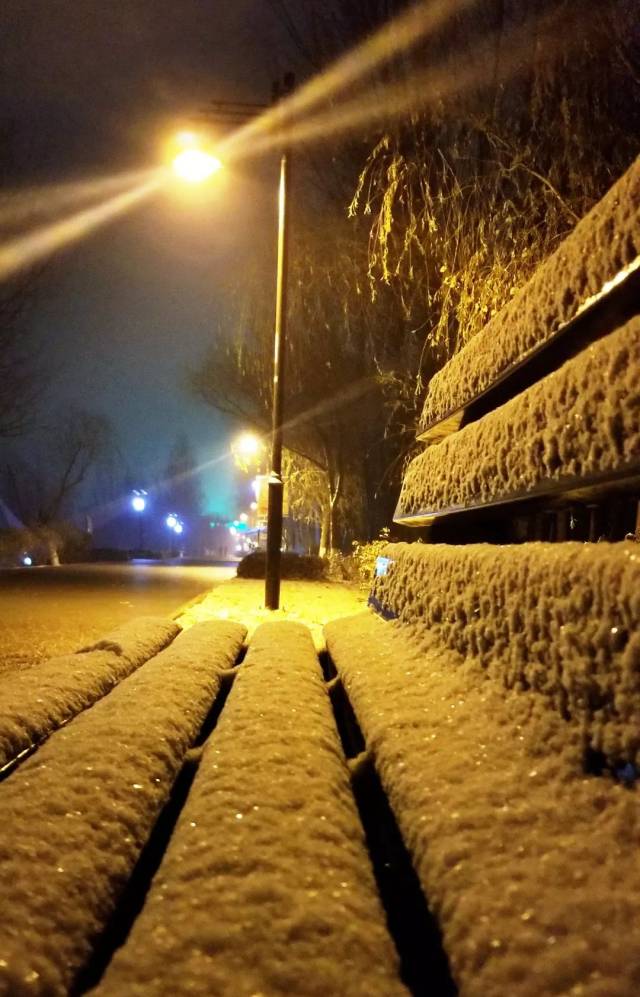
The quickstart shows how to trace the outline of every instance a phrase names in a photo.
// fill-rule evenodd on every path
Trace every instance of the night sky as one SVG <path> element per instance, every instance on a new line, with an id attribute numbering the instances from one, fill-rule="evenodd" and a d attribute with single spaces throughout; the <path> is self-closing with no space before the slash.
<path id="1" fill-rule="evenodd" d="M 49 263 L 42 277 L 33 317 L 52 374 L 42 418 L 66 402 L 102 412 L 113 420 L 126 464 L 144 475 L 162 470 L 177 434 L 185 432 L 203 463 L 224 454 L 237 425 L 189 397 L 184 387 L 187 367 L 195 365 L 221 324 L 232 320 L 233 308 L 257 247 L 275 238 L 276 161 L 236 167 L 199 196 L 167 192 L 57 255 Z M 266 0 L 5 0 L 0 11 L 1 121 L 12 125 L 10 183 L 15 186 L 103 176 L 153 165 L 165 135 L 212 99 L 268 101 L 272 80 L 287 68 L 285 40 Z M 207 512 L 233 513 L 232 471 L 227 460 L 202 474 Z"/>

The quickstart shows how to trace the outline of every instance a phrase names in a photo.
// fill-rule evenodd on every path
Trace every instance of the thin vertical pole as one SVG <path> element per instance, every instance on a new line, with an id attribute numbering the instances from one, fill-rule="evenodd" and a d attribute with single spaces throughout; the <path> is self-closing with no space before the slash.
<path id="1" fill-rule="evenodd" d="M 279 607 L 280 589 L 283 501 L 282 458 L 282 436 L 287 304 L 288 254 L 288 196 L 290 161 L 288 152 L 284 151 L 281 156 L 278 207 L 278 233 L 273 385 L 271 465 L 268 486 L 267 542 L 265 583 L 265 607 L 276 611 Z"/>

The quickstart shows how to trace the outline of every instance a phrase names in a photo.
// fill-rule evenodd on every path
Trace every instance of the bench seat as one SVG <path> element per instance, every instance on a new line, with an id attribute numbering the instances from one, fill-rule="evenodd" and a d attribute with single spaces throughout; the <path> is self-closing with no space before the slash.
<path id="1" fill-rule="evenodd" d="M 429 902 L 439 921 L 451 967 L 463 997 L 534 997 L 556 994 L 596 997 L 636 997 L 640 983 L 640 809 L 636 791 L 608 778 L 584 774 L 581 737 L 539 696 L 507 690 L 476 661 L 465 659 L 434 640 L 420 649 L 397 624 L 364 614 L 327 624 L 325 633 L 329 650 L 345 688 Z"/>
<path id="2" fill-rule="evenodd" d="M 386 929 L 326 688 L 309 630 L 294 622 L 264 623 L 256 632 L 216 728 L 206 745 L 193 786 L 142 912 L 125 946 L 117 951 L 95 997 L 152 997 L 208 993 L 221 997 L 252 995 L 311 997 L 392 997 L 406 993 L 397 976 L 397 957 Z"/>
<path id="3" fill-rule="evenodd" d="M 0 784 L 0 897 L 0 994 L 4 997 L 67 995 L 77 975 L 91 955 L 93 944 L 112 914 L 117 898 L 128 880 L 184 761 L 218 692 L 223 671 L 233 665 L 246 631 L 240 624 L 210 621 L 193 627 L 115 687 L 113 691 L 52 735 L 43 746 Z"/>

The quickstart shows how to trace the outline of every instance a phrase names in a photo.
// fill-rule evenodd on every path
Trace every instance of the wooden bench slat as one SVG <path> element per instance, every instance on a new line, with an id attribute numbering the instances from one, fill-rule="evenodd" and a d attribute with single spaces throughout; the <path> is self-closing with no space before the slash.
<path id="1" fill-rule="evenodd" d="M 175 622 L 162 617 L 141 617 L 119 627 L 99 641 L 75 653 L 50 659 L 30 668 L 7 676 L 0 683 L 0 772 L 10 766 L 17 757 L 37 746 L 57 728 L 109 692 L 113 686 L 166 646 L 181 630 Z"/>
<path id="2" fill-rule="evenodd" d="M 396 625 L 364 614 L 326 625 L 327 645 L 341 677 L 430 904 L 439 921 L 453 972 L 464 997 L 538 997 L 542 994 L 587 994 L 591 997 L 636 997 L 640 975 L 640 810 L 636 794 L 608 779 L 584 776 L 580 738 L 541 699 L 505 691 L 502 683 L 490 680 L 485 669 L 432 641 L 430 648 L 419 650 Z"/>
<path id="3" fill-rule="evenodd" d="M 206 993 L 224 997 L 247 995 L 344 995 L 350 997 L 392 997 L 406 992 L 397 979 L 397 957 L 386 930 L 326 689 L 309 631 L 297 623 L 264 623 L 255 634 L 217 726 L 205 748 L 192 789 L 144 907 L 125 946 L 117 952 L 95 997 Z"/>
<path id="4" fill-rule="evenodd" d="M 510 368 L 516 368 L 559 334 L 566 332 L 567 339 L 584 336 L 579 317 L 590 307 L 603 318 L 597 299 L 612 296 L 614 313 L 619 307 L 621 323 L 627 319 L 638 287 L 637 272 L 640 262 L 640 156 L 626 172 L 516 294 L 511 301 L 432 378 L 425 400 L 419 431 L 438 437 L 437 425 L 462 411 L 498 382 Z M 610 331 L 609 317 L 604 316 L 604 331 Z M 599 335 L 596 324 L 586 338 Z M 453 420 L 443 431 L 457 428 Z M 570 342 L 559 349 L 571 348 Z"/>
<path id="5" fill-rule="evenodd" d="M 502 546 L 477 544 L 449 545 L 392 544 L 382 551 L 388 560 L 386 574 L 375 579 L 372 594 L 380 606 L 397 617 L 417 639 L 434 640 L 467 658 L 476 658 L 492 678 L 506 687 L 543 695 L 558 714 L 578 729 L 585 747 L 604 754 L 612 765 L 621 760 L 640 763 L 640 547 L 632 542 L 614 544 L 536 543 Z"/>
<path id="6" fill-rule="evenodd" d="M 118 685 L 114 691 L 51 736 L 39 751 L 0 785 L 0 910 L 0 994 L 13 997 L 20 994 L 63 995 L 89 956 L 93 942 L 111 915 L 118 895 L 132 871 L 192 742 L 198 733 L 218 689 L 221 671 L 233 664 L 246 632 L 239 624 L 208 621 L 192 628 Z"/>
<path id="7" fill-rule="evenodd" d="M 640 316 L 593 345 L 516 398 L 414 458 L 405 475 L 395 521 L 414 525 L 456 512 L 470 512 L 496 504 L 557 491 L 563 483 L 571 490 L 607 475 L 611 480 L 640 477 Z"/>
<path id="8" fill-rule="evenodd" d="M 418 433 L 418 440 L 431 444 L 436 443 L 502 405 L 555 370 L 586 347 L 627 322 L 637 313 L 640 296 L 640 256 L 623 279 L 607 290 L 583 311 L 579 311 L 572 319 L 559 327 L 548 339 L 544 340 L 523 357 L 514 358 L 508 367 L 481 391 L 447 414 Z"/>

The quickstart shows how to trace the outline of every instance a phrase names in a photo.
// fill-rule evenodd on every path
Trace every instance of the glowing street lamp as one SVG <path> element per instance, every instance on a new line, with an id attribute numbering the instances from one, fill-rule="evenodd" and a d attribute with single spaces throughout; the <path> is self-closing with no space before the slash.
<path id="1" fill-rule="evenodd" d="M 290 184 L 290 153 L 285 147 L 281 152 L 278 193 L 278 219 L 275 316 L 271 444 L 271 465 L 268 479 L 267 545 L 265 577 L 265 606 L 269 609 L 279 609 L 280 589 L 283 505 L 282 454 L 285 344 L 286 339 L 289 229 L 288 192 Z M 198 136 L 190 131 L 176 137 L 183 149 L 174 160 L 174 168 L 178 175 L 189 182 L 199 182 L 214 173 L 223 164 L 204 149 Z M 281 99 L 292 92 L 294 84 L 293 74 L 288 73 L 274 89 L 274 99 Z M 245 120 L 258 113 L 255 106 L 244 108 L 240 105 L 230 105 L 226 109 L 233 120 L 244 115 Z M 210 169 L 206 170 L 203 155 L 211 156 Z M 219 110 L 225 112 L 225 104 L 218 103 Z"/>
<path id="2" fill-rule="evenodd" d="M 230 447 L 236 466 L 247 472 L 251 469 L 261 470 L 266 449 L 265 443 L 260 437 L 253 433 L 249 432 L 244 432 L 232 442 Z"/>
<path id="3" fill-rule="evenodd" d="M 165 519 L 165 525 L 177 535 L 181 535 L 184 531 L 184 525 L 176 513 L 169 513 Z"/>
<path id="4" fill-rule="evenodd" d="M 179 178 L 189 183 L 199 183 L 207 179 L 223 167 L 221 161 L 214 156 L 201 149 L 185 149 L 173 159 L 173 169 Z"/>
<path id="5" fill-rule="evenodd" d="M 179 151 L 173 155 L 172 168 L 178 178 L 190 184 L 198 184 L 208 179 L 222 168 L 222 162 L 204 146 L 202 137 L 198 133 L 190 132 L 181 132 L 175 137 L 174 145 Z"/>

